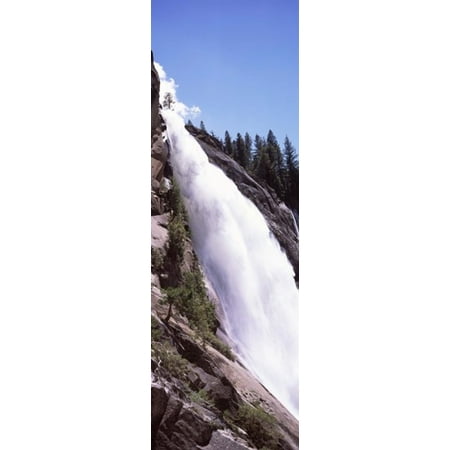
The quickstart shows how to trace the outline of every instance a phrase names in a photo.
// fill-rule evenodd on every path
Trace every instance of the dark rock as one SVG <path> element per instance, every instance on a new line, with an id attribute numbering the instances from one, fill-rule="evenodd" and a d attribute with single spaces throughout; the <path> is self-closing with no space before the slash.
<path id="1" fill-rule="evenodd" d="M 204 446 L 209 443 L 213 432 L 217 428 L 217 424 L 207 411 L 199 407 L 197 411 L 171 395 L 166 407 L 166 411 L 160 426 L 152 443 L 152 448 L 159 450 L 189 450 L 196 449 L 200 446 Z"/>
<path id="2" fill-rule="evenodd" d="M 193 364 L 199 367 L 209 374 L 214 376 L 217 372 L 217 368 L 215 368 L 213 363 L 207 352 L 204 351 L 199 344 L 189 337 L 182 332 L 174 328 L 173 331 L 176 338 L 175 342 L 178 352 L 186 359 Z"/>
<path id="3" fill-rule="evenodd" d="M 208 374 L 198 367 L 193 368 L 194 378 L 192 385 L 195 389 L 203 389 L 213 402 L 217 409 L 224 411 L 235 405 L 237 401 L 237 394 L 234 389 L 225 377 L 219 378 Z M 226 384 L 222 382 L 222 379 L 226 380 Z"/>
<path id="4" fill-rule="evenodd" d="M 151 417 L 152 425 L 151 429 L 152 433 L 152 443 L 157 434 L 161 421 L 165 413 L 169 397 L 163 387 L 156 385 L 152 385 L 151 392 Z"/>
<path id="5" fill-rule="evenodd" d="M 213 430 L 212 426 L 190 410 L 184 408 L 180 415 L 174 430 L 174 432 L 178 432 L 185 436 L 192 436 L 193 440 L 199 445 L 204 446 L 208 444 L 211 438 Z"/>
<path id="6" fill-rule="evenodd" d="M 231 408 L 234 403 L 235 403 L 234 390 L 231 386 L 226 386 L 219 382 L 215 382 L 207 387 L 206 391 L 214 401 L 214 405 L 221 411 L 224 411 Z"/>
<path id="7" fill-rule="evenodd" d="M 193 371 L 197 377 L 196 382 L 196 386 L 198 389 L 202 389 L 207 385 L 216 380 L 216 377 L 212 376 L 208 374 L 200 368 L 198 367 L 193 369 Z"/>
<path id="8" fill-rule="evenodd" d="M 171 395 L 167 404 L 166 411 L 161 424 L 161 429 L 167 434 L 171 433 L 175 424 L 178 419 L 178 416 L 182 408 L 182 402 Z"/>

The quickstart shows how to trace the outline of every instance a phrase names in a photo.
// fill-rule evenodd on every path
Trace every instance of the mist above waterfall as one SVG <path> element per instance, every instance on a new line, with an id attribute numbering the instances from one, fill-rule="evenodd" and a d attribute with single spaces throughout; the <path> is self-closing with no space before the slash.
<path id="1" fill-rule="evenodd" d="M 164 100 L 164 96 L 167 94 L 170 94 L 174 102 L 173 107 L 176 112 L 180 115 L 185 118 L 189 117 L 194 118 L 202 112 L 198 106 L 193 106 L 189 107 L 177 99 L 176 90 L 178 86 L 173 78 L 168 78 L 165 71 L 162 66 L 158 62 L 154 62 L 155 67 L 158 73 L 160 80 L 160 103 L 162 104 Z"/>
<path id="2" fill-rule="evenodd" d="M 244 364 L 262 383 L 279 400 L 297 417 L 298 410 L 298 293 L 294 279 L 294 271 L 285 254 L 271 233 L 261 213 L 251 201 L 242 195 L 234 183 L 218 168 L 211 164 L 200 146 L 186 129 L 179 107 L 174 106 L 174 110 L 163 110 L 162 114 L 166 123 L 171 152 L 170 157 L 175 177 L 180 187 L 188 214 L 195 249 L 206 276 L 219 297 L 225 315 L 224 328 L 234 343 L 235 350 Z M 161 95 L 165 94 L 162 84 Z"/>

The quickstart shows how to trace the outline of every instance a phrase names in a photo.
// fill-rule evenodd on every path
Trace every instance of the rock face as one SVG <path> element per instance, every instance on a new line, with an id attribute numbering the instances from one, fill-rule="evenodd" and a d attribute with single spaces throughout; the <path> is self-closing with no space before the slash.
<path id="1" fill-rule="evenodd" d="M 152 361 L 152 448 L 157 450 L 176 449 L 197 449 L 205 447 L 211 449 L 254 449 L 250 442 L 246 442 L 246 435 L 242 430 L 230 428 L 226 415 L 234 415 L 241 404 L 251 404 L 256 402 L 262 405 L 276 420 L 276 429 L 279 434 L 279 445 L 276 449 L 285 450 L 298 450 L 298 423 L 280 403 L 242 366 L 237 362 L 229 360 L 216 350 L 208 345 L 204 347 L 196 341 L 193 333 L 183 321 L 173 317 L 169 323 L 164 324 L 164 339 L 170 340 L 187 363 L 186 375 L 183 379 L 179 379 L 157 359 Z M 165 306 L 158 302 L 160 294 L 154 286 L 155 294 L 151 312 L 156 317 L 165 315 Z M 194 392 L 203 392 L 204 400 L 195 399 L 190 395 Z"/>
<path id="2" fill-rule="evenodd" d="M 153 215 L 151 219 L 151 232 L 152 240 L 151 242 L 152 248 L 162 249 L 167 244 L 168 240 L 168 232 L 167 228 L 168 228 L 169 217 L 168 213 L 160 215 Z"/>
<path id="3" fill-rule="evenodd" d="M 169 152 L 168 146 L 163 137 L 163 132 L 165 129 L 165 124 L 160 115 L 159 110 L 159 93 L 160 83 L 159 76 L 153 62 L 153 52 L 152 54 L 151 85 L 151 92 L 152 96 L 151 105 L 151 162 L 152 184 L 152 193 L 151 200 L 152 214 L 163 214 L 163 206 L 158 196 L 161 182 L 166 171 Z"/>
<path id="4" fill-rule="evenodd" d="M 228 177 L 234 181 L 241 193 L 251 200 L 258 208 L 264 216 L 269 227 L 285 252 L 294 269 L 296 281 L 298 282 L 298 265 L 299 261 L 298 250 L 298 235 L 296 225 L 291 212 L 278 198 L 274 191 L 268 185 L 264 186 L 256 181 L 235 161 L 230 157 L 224 153 L 221 143 L 216 139 L 207 133 L 193 126 L 186 126 L 188 130 L 196 139 L 209 158 L 210 162 L 222 169 Z"/>
<path id="5" fill-rule="evenodd" d="M 187 450 L 196 449 L 200 446 L 208 445 L 215 430 L 215 424 L 208 415 L 201 407 L 194 407 L 181 401 L 174 396 L 168 396 L 168 400 L 165 406 L 156 403 L 160 394 L 165 391 L 162 388 L 152 387 L 152 409 L 157 409 L 158 416 L 162 416 L 160 423 L 153 429 L 154 424 L 152 418 L 152 448 L 156 450 Z M 155 405 L 153 400 L 156 396 Z"/>

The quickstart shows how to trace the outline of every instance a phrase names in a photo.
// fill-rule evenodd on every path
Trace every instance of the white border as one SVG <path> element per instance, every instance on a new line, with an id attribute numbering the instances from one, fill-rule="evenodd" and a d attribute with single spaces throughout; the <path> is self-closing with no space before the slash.
<path id="1" fill-rule="evenodd" d="M 302 0 L 300 4 L 300 201 L 301 391 L 301 450 L 326 449 L 445 449 L 450 447 L 449 421 L 450 417 L 449 358 L 450 320 L 450 221 L 449 206 L 450 184 L 450 67 L 448 55 L 450 6 L 445 1 L 411 2 L 395 0 L 377 2 Z"/>

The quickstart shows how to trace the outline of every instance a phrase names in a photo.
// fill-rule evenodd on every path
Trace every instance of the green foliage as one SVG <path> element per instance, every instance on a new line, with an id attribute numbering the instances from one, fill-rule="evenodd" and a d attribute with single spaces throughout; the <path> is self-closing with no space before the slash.
<path id="1" fill-rule="evenodd" d="M 196 261 L 192 271 L 182 274 L 181 269 L 188 235 L 187 216 L 180 190 L 176 182 L 172 179 L 172 188 L 168 195 L 168 205 L 172 212 L 172 216 L 168 226 L 169 242 L 166 261 L 156 250 L 152 251 L 152 267 L 171 267 L 174 277 L 173 286 L 165 288 L 165 298 L 163 302 L 169 305 L 168 313 L 164 321 L 169 322 L 174 308 L 188 319 L 190 325 L 205 345 L 206 341 L 231 360 L 235 358 L 228 346 L 219 340 L 214 334 L 217 323 L 214 306 L 209 299 L 203 281 L 203 276 Z"/>
<path id="2" fill-rule="evenodd" d="M 189 320 L 190 325 L 200 334 L 204 334 L 215 327 L 216 321 L 214 305 L 209 301 L 203 281 L 203 276 L 196 262 L 193 271 L 182 274 L 181 270 L 188 233 L 187 228 L 187 215 L 184 206 L 180 190 L 176 182 L 173 182 L 173 188 L 169 197 L 169 205 L 172 211 L 172 216 L 168 228 L 169 236 L 168 257 L 175 276 L 175 281 L 174 286 L 166 288 L 166 297 L 165 301 L 169 306 L 168 314 L 165 320 L 168 321 L 172 313 L 172 307 L 174 307 Z"/>
<path id="3" fill-rule="evenodd" d="M 236 158 L 240 165 L 246 169 L 249 167 L 250 163 L 250 151 L 247 147 L 245 141 L 242 137 L 240 133 L 237 134 L 235 154 L 236 152 Z"/>
<path id="4" fill-rule="evenodd" d="M 168 226 L 169 242 L 167 255 L 169 261 L 166 261 L 166 268 L 169 263 L 175 272 L 175 278 L 180 279 L 181 277 L 181 269 L 180 269 L 184 256 L 185 244 L 189 234 L 187 223 L 187 214 L 179 187 L 175 180 L 172 180 L 172 188 L 169 192 L 167 197 L 168 205 L 172 212 L 172 216 Z"/>
<path id="5" fill-rule="evenodd" d="M 171 211 L 173 216 L 177 216 L 183 219 L 187 219 L 187 214 L 184 206 L 182 197 L 180 189 L 177 182 L 172 178 L 172 188 L 168 194 L 168 206 Z"/>
<path id="6" fill-rule="evenodd" d="M 276 421 L 273 416 L 264 411 L 264 409 L 259 405 L 241 404 L 235 415 L 230 414 L 228 411 L 224 418 L 246 431 L 250 440 L 259 449 L 266 448 L 270 450 L 274 450 L 278 448 L 278 442 L 279 434 L 275 426 Z"/>
<path id="7" fill-rule="evenodd" d="M 233 153 L 233 147 L 230 135 L 229 135 L 228 131 L 225 131 L 224 146 L 225 153 L 231 156 Z"/>
<path id="8" fill-rule="evenodd" d="M 257 134 L 253 143 L 249 134 L 245 132 L 245 138 L 238 132 L 236 140 L 232 141 L 228 132 L 225 132 L 224 147 L 224 151 L 234 159 L 253 176 L 269 185 L 286 204 L 292 209 L 298 210 L 298 190 L 299 184 L 298 179 L 299 173 L 296 152 L 292 144 L 287 137 L 285 138 L 283 152 L 272 130 L 269 130 L 266 139 L 262 138 Z"/>
<path id="9" fill-rule="evenodd" d="M 200 404 L 204 404 L 205 403 L 209 404 L 213 401 L 212 400 L 205 390 L 203 389 L 202 389 L 196 392 L 192 391 L 188 394 L 188 396 L 192 402 Z"/>
<path id="10" fill-rule="evenodd" d="M 196 332 L 197 336 L 204 346 L 207 342 L 229 359 L 234 361 L 235 357 L 229 346 L 220 340 L 214 333 L 217 323 L 214 304 L 208 298 L 200 269 L 197 267 L 192 272 L 184 273 L 181 284 L 175 287 L 170 287 L 165 290 L 166 297 L 165 302 L 170 305 L 175 307 L 179 313 L 187 318 L 192 329 Z M 169 312 L 167 320 L 171 317 Z"/>
<path id="11" fill-rule="evenodd" d="M 151 320 L 151 338 L 152 342 L 160 342 L 162 339 L 163 332 L 162 331 L 161 326 L 157 319 L 152 315 Z"/>
<path id="12" fill-rule="evenodd" d="M 209 330 L 201 336 L 202 341 L 210 343 L 212 347 L 219 351 L 221 353 L 227 358 L 232 361 L 235 361 L 235 356 L 230 347 L 218 338 L 213 332 Z"/>
<path id="13" fill-rule="evenodd" d="M 270 161 L 270 171 L 269 178 L 266 180 L 271 187 L 277 192 L 278 196 L 282 198 L 284 194 L 284 187 L 282 181 L 284 177 L 284 166 L 282 154 L 276 138 L 272 130 L 269 130 L 267 137 L 266 142 L 267 153 Z"/>
<path id="14" fill-rule="evenodd" d="M 185 228 L 184 221 L 178 216 L 174 216 L 170 222 L 168 227 L 169 237 L 169 241 L 168 254 L 172 260 L 176 264 L 181 264 L 184 255 L 185 243 L 187 236 Z"/>
<path id="15" fill-rule="evenodd" d="M 152 272 L 159 272 L 163 270 L 164 268 L 164 256 L 162 250 L 158 248 L 152 248 L 151 253 L 151 260 Z"/>
<path id="16" fill-rule="evenodd" d="M 152 347 L 152 353 L 157 360 L 159 361 L 160 365 L 164 368 L 173 376 L 180 379 L 186 379 L 186 375 L 188 370 L 188 361 L 182 357 L 170 343 L 166 342 L 162 343 L 155 343 Z"/>
<path id="17" fill-rule="evenodd" d="M 191 326 L 201 334 L 206 332 L 214 328 L 216 321 L 214 305 L 208 299 L 200 270 L 197 267 L 196 269 L 183 275 L 181 284 L 176 287 L 171 287 L 166 289 L 166 295 L 167 303 L 174 305 L 180 313 L 187 318 Z"/>
<path id="18" fill-rule="evenodd" d="M 285 195 L 284 200 L 288 206 L 294 209 L 298 210 L 299 192 L 299 170 L 297 157 L 293 146 L 287 136 L 285 139 L 283 152 L 284 156 L 285 166 Z"/>
<path id="19" fill-rule="evenodd" d="M 270 161 L 265 146 L 262 146 L 256 163 L 255 173 L 258 178 L 265 181 L 269 179 L 270 175 L 271 167 Z"/>

